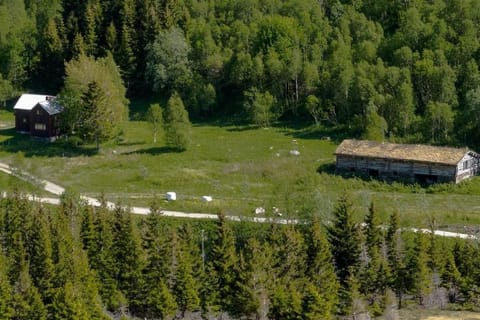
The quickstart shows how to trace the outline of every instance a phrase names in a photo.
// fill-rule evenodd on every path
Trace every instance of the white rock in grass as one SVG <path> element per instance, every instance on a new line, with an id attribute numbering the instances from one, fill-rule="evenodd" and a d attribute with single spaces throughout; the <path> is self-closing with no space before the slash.
<path id="1" fill-rule="evenodd" d="M 205 202 L 210 202 L 214 199 L 210 196 L 202 196 L 201 199 Z"/>
<path id="2" fill-rule="evenodd" d="M 300 154 L 301 153 L 297 150 L 290 150 L 290 155 L 299 156 Z"/>
<path id="3" fill-rule="evenodd" d="M 262 207 L 258 207 L 256 208 L 255 209 L 255 214 L 263 214 L 265 213 L 265 209 Z"/>
<path id="4" fill-rule="evenodd" d="M 178 198 L 176 198 L 176 193 L 174 192 L 167 192 L 166 195 L 166 199 L 169 201 L 174 201 Z"/>

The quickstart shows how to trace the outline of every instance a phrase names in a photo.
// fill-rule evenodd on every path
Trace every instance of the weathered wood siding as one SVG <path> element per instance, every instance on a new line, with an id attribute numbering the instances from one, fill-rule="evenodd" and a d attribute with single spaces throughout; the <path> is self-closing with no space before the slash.
<path id="1" fill-rule="evenodd" d="M 430 163 L 407 161 L 392 159 L 373 158 L 363 157 L 358 157 L 343 155 L 337 155 L 336 165 L 338 170 L 353 172 L 390 179 L 423 180 L 426 182 L 451 182 L 449 181 L 457 182 L 456 176 L 457 170 L 457 165 L 451 165 Z"/>
<path id="2" fill-rule="evenodd" d="M 474 176 L 479 172 L 480 162 L 479 158 L 477 154 L 471 152 L 467 152 L 460 162 L 457 164 L 456 183 L 457 183 L 463 180 Z"/>

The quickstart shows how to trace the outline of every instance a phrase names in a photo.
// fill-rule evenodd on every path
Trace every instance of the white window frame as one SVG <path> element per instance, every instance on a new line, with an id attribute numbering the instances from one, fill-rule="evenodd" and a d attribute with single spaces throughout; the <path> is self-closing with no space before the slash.
<path id="1" fill-rule="evenodd" d="M 44 123 L 35 123 L 35 130 L 42 131 L 46 131 L 46 124 Z"/>

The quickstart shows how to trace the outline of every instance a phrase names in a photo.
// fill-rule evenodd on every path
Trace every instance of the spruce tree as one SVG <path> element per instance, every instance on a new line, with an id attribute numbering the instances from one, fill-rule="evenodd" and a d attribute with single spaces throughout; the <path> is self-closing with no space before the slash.
<path id="1" fill-rule="evenodd" d="M 94 222 L 95 218 L 94 217 L 94 209 L 90 206 L 83 206 L 81 212 L 82 217 L 81 226 L 81 230 L 80 234 L 83 245 L 84 250 L 87 252 L 89 259 L 94 260 L 94 256 L 98 253 L 98 249 L 96 241 L 96 234 Z"/>
<path id="2" fill-rule="evenodd" d="M 47 310 L 36 287 L 32 283 L 28 270 L 28 265 L 26 261 L 22 261 L 20 267 L 19 276 L 13 287 L 12 305 L 14 310 L 12 319 L 47 320 Z"/>
<path id="3" fill-rule="evenodd" d="M 196 310 L 200 307 L 199 284 L 195 276 L 194 269 L 195 265 L 194 256 L 192 256 L 191 241 L 191 233 L 189 229 L 183 226 L 180 231 L 180 238 L 178 242 L 178 248 L 176 256 L 177 264 L 173 289 L 173 292 L 175 296 L 179 310 L 184 318 L 184 316 L 186 311 L 191 311 Z"/>
<path id="4" fill-rule="evenodd" d="M 395 211 L 391 214 L 386 236 L 386 243 L 388 254 L 388 261 L 391 274 L 390 284 L 396 295 L 398 300 L 398 307 L 402 309 L 403 297 L 406 292 L 407 292 L 409 284 L 408 277 L 408 271 L 406 263 L 406 256 L 404 250 L 404 244 L 400 233 L 398 229 L 399 223 L 399 216 L 397 211 Z"/>
<path id="5" fill-rule="evenodd" d="M 85 308 L 82 302 L 81 296 L 78 291 L 78 287 L 74 286 L 69 279 L 62 288 L 57 289 L 51 308 L 51 320 L 85 320 L 90 318 L 88 313 Z"/>
<path id="6" fill-rule="evenodd" d="M 459 291 L 462 281 L 463 280 L 459 271 L 457 268 L 453 254 L 449 249 L 446 254 L 446 261 L 444 270 L 441 276 L 442 281 L 442 285 L 448 290 L 448 297 L 450 303 L 456 303 L 458 298 Z"/>
<path id="7" fill-rule="evenodd" d="M 255 312 L 258 319 L 266 319 L 270 305 L 269 297 L 269 293 L 273 288 L 276 278 L 274 270 L 274 252 L 270 243 L 266 241 L 261 243 L 254 236 L 248 240 L 245 250 L 245 265 L 242 269 L 241 273 L 242 277 L 241 282 L 244 287 L 242 291 L 242 300 L 245 307 L 242 313 L 246 316 L 250 316 L 255 306 L 257 307 Z"/>
<path id="8" fill-rule="evenodd" d="M 293 320 L 302 319 L 302 301 L 303 297 L 300 290 L 301 284 L 301 280 L 283 281 L 279 283 L 274 287 L 273 292 L 271 298 L 271 306 L 269 314 L 269 318 L 277 320 Z"/>
<path id="9" fill-rule="evenodd" d="M 337 273 L 341 284 L 345 286 L 347 279 L 351 273 L 356 274 L 358 267 L 360 252 L 360 242 L 357 227 L 353 220 L 353 205 L 349 198 L 345 195 L 342 195 L 339 199 L 333 213 L 333 217 L 332 224 L 326 226 L 328 238 L 331 246 Z"/>
<path id="10" fill-rule="evenodd" d="M 361 286 L 361 290 L 366 296 L 370 304 L 370 308 L 376 317 L 381 314 L 381 301 L 386 292 L 390 279 L 390 269 L 385 257 L 382 254 L 382 245 L 383 241 L 381 231 L 378 220 L 378 215 L 376 211 L 375 203 L 372 201 L 370 205 L 369 210 L 365 218 L 365 242 L 366 258 L 363 262 L 359 278 Z"/>
<path id="11" fill-rule="evenodd" d="M 143 276 L 145 280 L 144 294 L 146 298 L 144 307 L 146 314 L 154 316 L 159 312 L 164 315 L 171 314 L 177 307 L 176 301 L 172 293 L 175 281 L 175 274 L 177 270 L 175 250 L 177 250 L 177 243 L 171 241 L 176 239 L 175 232 L 163 223 L 158 204 L 155 200 L 151 207 L 151 212 L 146 218 L 143 226 L 142 239 L 146 260 Z"/>
<path id="12" fill-rule="evenodd" d="M 83 109 L 84 109 L 81 115 L 83 117 L 81 125 L 78 129 L 80 136 L 86 140 L 84 141 L 90 142 L 95 141 L 97 149 L 99 149 L 99 143 L 107 137 L 109 136 L 111 123 L 104 122 L 107 118 L 104 113 L 106 109 L 107 100 L 105 94 L 97 82 L 93 81 L 88 84 L 88 88 L 84 93 L 82 97 Z"/>
<path id="13" fill-rule="evenodd" d="M 165 281 L 161 280 L 150 290 L 145 302 L 146 302 L 147 306 L 146 315 L 152 318 L 155 317 L 160 317 L 160 319 L 164 319 L 175 314 L 177 307 L 174 296 L 171 293 Z"/>
<path id="14" fill-rule="evenodd" d="M 115 311 L 122 308 L 127 304 L 125 296 L 121 293 L 116 277 L 118 270 L 115 258 L 114 246 L 114 237 L 112 228 L 113 222 L 113 218 L 111 212 L 105 206 L 95 209 L 94 230 L 95 237 L 92 247 L 97 249 L 96 253 L 91 250 L 86 250 L 89 255 L 89 262 L 91 266 L 96 272 L 100 285 L 99 292 L 105 305 L 108 310 Z"/>
<path id="15" fill-rule="evenodd" d="M 165 135 L 167 146 L 180 151 L 185 151 L 189 146 L 191 138 L 191 124 L 188 117 L 188 112 L 186 111 L 182 100 L 178 93 L 174 92 L 172 96 L 168 100 L 165 112 Z"/>
<path id="16" fill-rule="evenodd" d="M 432 273 L 428 265 L 429 261 L 428 252 L 428 241 L 422 232 L 417 232 L 415 238 L 415 242 L 409 253 L 408 267 L 410 274 L 410 287 L 412 292 L 420 305 L 423 305 L 425 297 L 430 293 L 432 288 L 431 277 Z"/>
<path id="17" fill-rule="evenodd" d="M 13 316 L 12 301 L 12 290 L 8 276 L 8 270 L 6 258 L 3 253 L 3 249 L 0 243 L 0 320 L 9 320 Z"/>
<path id="18" fill-rule="evenodd" d="M 52 281 L 55 276 L 54 271 L 54 267 L 52 257 L 52 246 L 50 236 L 50 231 L 46 216 L 48 214 L 44 209 L 40 208 L 34 215 L 34 221 L 28 243 L 28 249 L 30 272 L 33 283 L 38 289 L 43 299 L 44 303 L 49 304 L 53 294 L 52 289 L 53 285 Z"/>
<path id="19" fill-rule="evenodd" d="M 130 310 L 134 312 L 140 309 L 143 303 L 142 289 L 144 284 L 143 283 L 142 269 L 144 265 L 144 258 L 137 228 L 130 213 L 125 209 L 118 207 L 114 210 L 112 231 L 113 239 L 112 250 L 117 273 L 115 275 L 119 288 L 124 294 L 128 300 Z"/>
<path id="20" fill-rule="evenodd" d="M 339 284 L 336 277 L 331 250 L 325 234 L 321 229 L 322 228 L 318 218 L 314 218 L 307 232 L 308 249 L 308 266 L 307 268 L 308 282 L 304 299 L 304 311 L 308 319 L 332 319 L 335 314 L 335 307 L 338 302 L 338 296 Z"/>
<path id="21" fill-rule="evenodd" d="M 214 302 L 217 305 L 224 311 L 228 311 L 232 308 L 234 308 L 235 302 L 233 298 L 235 293 L 235 289 L 238 273 L 238 258 L 235 245 L 235 238 L 230 226 L 227 222 L 223 213 L 219 211 L 216 226 L 215 237 L 209 261 L 209 273 L 213 279 L 213 289 L 216 293 L 217 296 Z"/>

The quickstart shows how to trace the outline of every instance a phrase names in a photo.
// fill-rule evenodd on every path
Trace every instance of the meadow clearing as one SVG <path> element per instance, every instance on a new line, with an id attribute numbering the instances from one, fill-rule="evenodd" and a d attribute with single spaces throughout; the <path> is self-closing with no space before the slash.
<path id="1" fill-rule="evenodd" d="M 154 196 L 163 199 L 167 191 L 177 192 L 178 201 L 161 203 L 163 208 L 191 212 L 212 212 L 223 210 L 226 214 L 253 215 L 255 207 L 264 207 L 267 215 L 273 214 L 272 208 L 277 207 L 286 217 L 307 217 L 314 214 L 328 219 L 339 195 L 346 192 L 350 194 L 354 202 L 358 219 L 362 219 L 371 201 L 375 201 L 382 220 L 386 221 L 393 210 L 399 211 L 403 225 L 427 226 L 433 219 L 438 227 L 446 226 L 456 231 L 465 232 L 465 226 L 480 224 L 480 178 L 474 178 L 459 185 L 441 184 L 427 187 L 340 176 L 334 173 L 334 153 L 336 146 L 343 137 L 342 131 L 315 126 L 299 128 L 282 122 L 266 129 L 260 129 L 246 125 L 231 123 L 194 123 L 192 129 L 192 142 L 187 151 L 179 153 L 165 148 L 162 138 L 154 145 L 151 130 L 146 121 L 129 121 L 124 124 L 123 133 L 119 139 L 102 144 L 98 153 L 93 146 L 74 146 L 72 141 L 61 140 L 51 143 L 34 140 L 28 136 L 17 134 L 13 128 L 13 115 L 7 111 L 0 113 L 0 156 L 3 161 L 41 178 L 50 180 L 63 186 L 72 192 L 95 196 L 104 195 L 106 199 L 128 205 L 149 206 Z M 35 186 L 0 174 L 0 186 L 8 191 L 14 187 L 31 192 L 36 190 Z M 212 196 L 214 201 L 206 203 L 199 198 L 204 195 Z M 292 155 L 293 150 L 298 151 L 299 155 Z"/>

